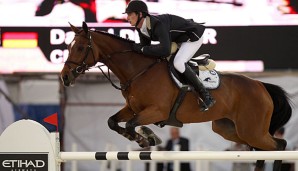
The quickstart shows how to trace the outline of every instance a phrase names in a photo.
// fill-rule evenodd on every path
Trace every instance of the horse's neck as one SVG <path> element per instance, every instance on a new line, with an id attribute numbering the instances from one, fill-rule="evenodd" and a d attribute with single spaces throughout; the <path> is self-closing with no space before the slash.
<path id="1" fill-rule="evenodd" d="M 136 52 L 129 52 L 125 53 L 119 54 L 111 58 L 111 62 L 110 65 L 111 69 L 115 75 L 119 78 L 122 83 L 123 83 L 131 79 L 135 76 L 144 71 L 154 62 L 154 59 L 152 58 L 144 57 L 143 55 L 135 53 Z"/>
<path id="2" fill-rule="evenodd" d="M 105 60 L 101 61 L 111 69 L 111 70 L 119 79 L 123 83 L 129 80 L 136 75 L 141 72 L 154 62 L 153 58 L 144 57 L 144 56 L 131 51 L 125 52 L 124 51 L 130 50 L 130 46 L 128 42 L 124 42 L 123 40 L 118 40 L 115 38 L 110 37 L 106 35 L 102 35 L 105 37 L 103 38 L 98 38 L 95 42 L 97 45 L 105 55 L 111 55 L 111 57 L 107 60 Z"/>

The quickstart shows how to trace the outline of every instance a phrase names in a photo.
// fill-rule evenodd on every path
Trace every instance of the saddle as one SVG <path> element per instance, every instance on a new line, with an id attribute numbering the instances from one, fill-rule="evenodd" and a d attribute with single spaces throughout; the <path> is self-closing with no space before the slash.
<path id="1" fill-rule="evenodd" d="M 168 59 L 168 66 L 171 77 L 174 82 L 179 89 L 179 93 L 172 108 L 170 112 L 169 117 L 167 120 L 156 123 L 156 125 L 162 127 L 166 125 L 169 125 L 178 127 L 182 127 L 183 123 L 176 118 L 176 113 L 182 102 L 187 92 L 192 91 L 194 91 L 192 87 L 186 80 L 182 74 L 175 69 L 173 64 L 174 58 L 172 54 Z M 217 89 L 220 83 L 219 74 L 214 70 L 215 66 L 215 62 L 211 59 L 209 54 L 204 54 L 199 56 L 198 56 L 191 58 L 191 59 L 188 63 L 189 66 L 196 72 L 204 86 L 208 89 Z"/>
<path id="2" fill-rule="evenodd" d="M 209 54 L 202 54 L 202 55 L 191 58 L 188 64 L 192 69 L 196 72 L 204 86 L 208 89 L 215 89 L 219 86 L 220 82 L 220 81 L 218 73 L 214 70 L 215 66 L 215 62 L 211 59 Z M 174 68 L 173 63 L 173 58 L 172 56 L 169 60 L 168 68 L 172 79 L 174 81 L 178 88 L 182 89 L 186 89 L 184 88 L 187 87 L 187 90 L 190 91 L 192 90 L 192 86 L 187 82 L 183 75 Z"/>

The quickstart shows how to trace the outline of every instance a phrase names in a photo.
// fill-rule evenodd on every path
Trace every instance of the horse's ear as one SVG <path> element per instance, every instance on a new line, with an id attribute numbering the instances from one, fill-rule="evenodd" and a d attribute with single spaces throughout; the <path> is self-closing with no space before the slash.
<path id="1" fill-rule="evenodd" d="M 82 26 L 85 33 L 87 34 L 89 29 L 88 28 L 87 24 L 85 23 L 87 22 L 83 22 Z"/>
<path id="2" fill-rule="evenodd" d="M 73 32 L 78 33 L 79 31 L 79 29 L 74 26 L 70 23 L 69 23 L 71 28 Z"/>

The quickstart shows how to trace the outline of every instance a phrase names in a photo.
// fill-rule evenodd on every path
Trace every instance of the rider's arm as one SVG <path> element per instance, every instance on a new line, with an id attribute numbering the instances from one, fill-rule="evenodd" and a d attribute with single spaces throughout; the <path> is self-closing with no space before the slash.
<path id="1" fill-rule="evenodd" d="M 159 57 L 166 57 L 170 55 L 171 43 L 170 39 L 170 35 L 166 28 L 167 27 L 160 22 L 158 23 L 157 23 L 153 31 L 155 32 L 153 34 L 158 37 L 159 44 L 156 44 L 148 46 L 144 46 L 142 50 L 145 55 L 147 55 Z"/>
<path id="2" fill-rule="evenodd" d="M 151 40 L 145 37 L 139 32 L 140 41 L 140 45 L 143 47 L 144 46 L 150 46 L 151 44 Z"/>

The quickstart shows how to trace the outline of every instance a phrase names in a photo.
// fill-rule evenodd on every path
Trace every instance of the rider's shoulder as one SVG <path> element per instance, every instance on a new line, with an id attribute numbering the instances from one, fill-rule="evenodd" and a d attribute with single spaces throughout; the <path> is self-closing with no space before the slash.
<path id="1" fill-rule="evenodd" d="M 168 23 L 172 21 L 173 19 L 174 21 L 176 17 L 180 17 L 172 14 L 160 14 L 158 15 L 150 15 L 151 21 L 157 23 L 161 22 L 162 23 Z"/>

